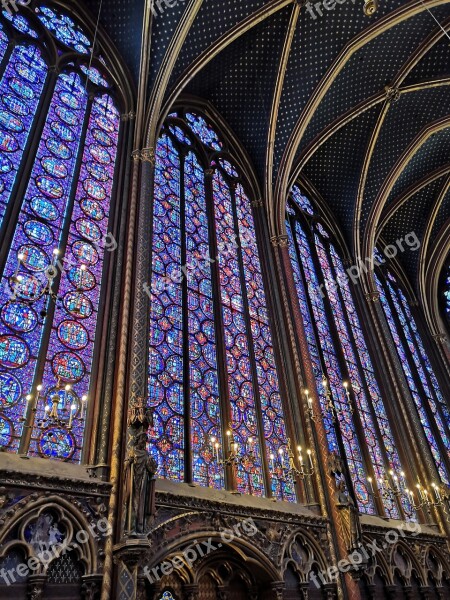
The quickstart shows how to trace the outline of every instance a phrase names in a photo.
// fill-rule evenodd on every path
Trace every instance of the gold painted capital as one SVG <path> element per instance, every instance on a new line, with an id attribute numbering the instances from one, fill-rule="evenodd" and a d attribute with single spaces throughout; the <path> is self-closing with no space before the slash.
<path id="1" fill-rule="evenodd" d="M 149 163 L 155 165 L 156 160 L 155 151 L 153 147 L 149 147 L 141 150 L 134 150 L 132 153 L 132 157 L 135 162 L 140 161 L 145 163 Z"/>
<path id="2" fill-rule="evenodd" d="M 136 117 L 136 113 L 133 111 L 128 112 L 130 113 L 125 113 L 120 116 L 122 122 L 126 122 L 130 120 L 132 120 Z"/>
<path id="3" fill-rule="evenodd" d="M 286 235 L 282 235 L 278 236 L 272 236 L 270 240 L 273 246 L 287 247 L 288 245 L 288 236 Z"/>
<path id="4" fill-rule="evenodd" d="M 446 334 L 442 332 L 438 332 L 432 336 L 433 338 L 436 342 L 437 343 L 445 344 L 447 341 L 447 336 Z"/>
<path id="5" fill-rule="evenodd" d="M 377 291 L 373 291 L 371 292 L 365 293 L 365 297 L 368 302 L 378 302 L 380 298 L 380 293 Z"/>

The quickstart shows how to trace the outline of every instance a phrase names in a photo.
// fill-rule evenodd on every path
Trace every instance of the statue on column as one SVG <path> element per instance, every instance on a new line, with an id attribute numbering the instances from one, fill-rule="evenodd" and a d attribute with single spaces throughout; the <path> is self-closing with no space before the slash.
<path id="1" fill-rule="evenodd" d="M 348 540 L 348 551 L 352 552 L 362 547 L 362 531 L 358 509 L 353 499 L 348 492 L 346 484 L 344 479 L 341 479 L 338 484 L 337 489 L 338 503 L 338 507 L 345 510 L 347 512 L 346 525 Z"/>
<path id="2" fill-rule="evenodd" d="M 126 518 L 125 529 L 130 533 L 143 534 L 145 530 L 145 521 L 147 516 L 154 514 L 155 490 L 155 475 L 157 471 L 157 464 L 154 458 L 150 456 L 147 450 L 147 431 L 153 424 L 152 411 L 144 406 L 145 398 L 139 398 L 137 402 L 131 405 L 128 420 L 128 450 L 125 462 L 125 510 Z"/>

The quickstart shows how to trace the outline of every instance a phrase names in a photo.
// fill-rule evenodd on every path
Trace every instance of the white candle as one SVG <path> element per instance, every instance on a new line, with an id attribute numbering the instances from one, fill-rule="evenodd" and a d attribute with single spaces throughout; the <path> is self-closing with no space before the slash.
<path id="1" fill-rule="evenodd" d="M 313 468 L 312 453 L 313 452 L 309 449 L 308 448 L 307 453 L 309 457 L 309 460 L 311 468 Z"/>
<path id="2" fill-rule="evenodd" d="M 373 478 L 369 477 L 367 479 L 369 486 L 369 490 L 371 494 L 375 493 L 373 492 L 372 479 Z"/>
<path id="3" fill-rule="evenodd" d="M 270 460 L 271 470 L 274 471 L 274 454 L 270 454 Z"/>
<path id="4" fill-rule="evenodd" d="M 71 428 L 72 426 L 73 417 L 75 413 L 76 409 L 76 405 L 74 404 L 72 404 L 70 408 L 70 416 L 69 423 L 68 427 Z"/>
<path id="5" fill-rule="evenodd" d="M 218 463 L 219 461 L 219 443 L 216 442 L 215 447 L 216 453 L 216 457 Z"/>
<path id="6" fill-rule="evenodd" d="M 88 398 L 87 395 L 83 395 L 82 398 L 82 418 L 86 418 L 87 414 L 87 402 Z"/>

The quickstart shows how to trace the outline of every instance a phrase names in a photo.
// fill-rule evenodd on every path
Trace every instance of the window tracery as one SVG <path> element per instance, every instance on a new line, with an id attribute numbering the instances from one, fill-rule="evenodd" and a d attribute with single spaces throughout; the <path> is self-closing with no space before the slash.
<path id="1" fill-rule="evenodd" d="M 269 475 L 270 458 L 286 451 L 287 436 L 265 294 L 253 212 L 244 179 L 228 154 L 226 144 L 202 116 L 194 112 L 171 112 L 165 124 L 156 149 L 155 186 L 153 205 L 153 222 L 149 354 L 149 395 L 155 418 L 152 448 L 162 477 L 184 482 L 191 471 L 194 483 L 215 488 L 224 487 L 225 475 L 220 459 L 227 446 L 227 429 L 243 458 L 236 467 L 237 491 L 261 496 L 270 493 L 281 499 L 295 500 L 294 486 L 280 479 L 274 469 Z"/>
<path id="2" fill-rule="evenodd" d="M 375 493 L 381 497 L 385 513 L 391 518 L 399 518 L 402 512 L 410 518 L 415 518 L 410 502 L 403 496 L 399 502 L 393 495 L 383 493 L 384 482 L 389 481 L 390 471 L 401 474 L 402 467 L 363 333 L 343 262 L 325 226 L 318 221 L 311 203 L 301 192 L 297 185 L 293 187 L 291 200 L 288 204 L 286 225 L 289 242 L 289 249 L 298 299 L 303 318 L 320 400 L 330 454 L 336 453 L 345 459 L 360 511 L 369 514 L 376 513 Z"/>
<path id="3" fill-rule="evenodd" d="M 18 14 L 3 9 L 0 27 L 0 239 L 7 251 L 0 264 L 0 443 L 9 451 L 65 460 L 80 461 L 95 359 L 112 193 L 119 136 L 120 116 L 107 74 L 90 65 L 91 39 L 70 15 L 40 3 L 32 10 L 24 6 Z M 56 55 L 46 42 L 53 36 Z M 16 222 L 15 230 L 7 225 Z"/>

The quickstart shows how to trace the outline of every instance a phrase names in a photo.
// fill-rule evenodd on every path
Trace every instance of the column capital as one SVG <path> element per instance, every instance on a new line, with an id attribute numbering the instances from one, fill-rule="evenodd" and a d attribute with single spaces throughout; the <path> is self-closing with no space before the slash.
<path id="1" fill-rule="evenodd" d="M 199 588 L 198 584 L 184 584 L 183 587 L 184 596 L 184 600 L 197 600 L 198 598 Z"/>
<path id="2" fill-rule="evenodd" d="M 283 594 L 285 586 L 285 582 L 283 581 L 279 581 L 275 582 L 270 583 L 270 589 L 272 593 L 272 596 L 273 600 L 283 600 Z"/>
<path id="3" fill-rule="evenodd" d="M 433 339 L 439 344 L 439 343 L 444 344 L 447 342 L 447 335 L 443 332 L 439 332 L 437 333 L 432 335 Z"/>
<path id="4" fill-rule="evenodd" d="M 126 122 L 130 120 L 134 120 L 136 116 L 136 114 L 134 111 L 130 111 L 130 112 L 122 114 L 121 115 L 120 117 L 122 122 Z"/>
<path id="5" fill-rule="evenodd" d="M 368 302 L 379 302 L 380 298 L 380 293 L 377 291 L 372 291 L 364 294 L 365 297 Z"/>
<path id="6" fill-rule="evenodd" d="M 274 236 L 270 238 L 271 244 L 275 247 L 279 246 L 282 247 L 287 247 L 288 245 L 288 236 L 286 235 L 281 235 L 279 236 Z"/>

